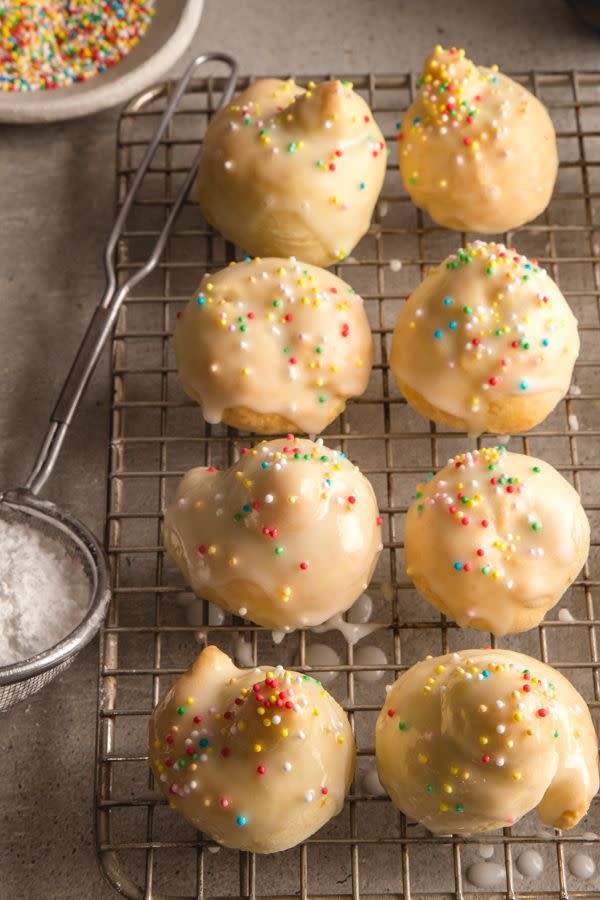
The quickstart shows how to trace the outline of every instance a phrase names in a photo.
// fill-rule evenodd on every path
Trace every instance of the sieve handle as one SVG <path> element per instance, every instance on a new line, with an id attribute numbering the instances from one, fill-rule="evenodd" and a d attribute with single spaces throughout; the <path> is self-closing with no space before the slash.
<path id="1" fill-rule="evenodd" d="M 174 224 L 195 177 L 201 154 L 199 147 L 170 210 L 164 225 L 146 262 L 126 281 L 118 287 L 115 265 L 115 255 L 118 242 L 139 188 L 184 93 L 197 68 L 207 62 L 221 61 L 228 67 L 229 72 L 217 110 L 229 102 L 234 91 L 237 75 L 237 64 L 232 57 L 221 53 L 205 53 L 196 57 L 178 82 L 144 155 L 109 235 L 104 254 L 106 288 L 103 296 L 95 310 L 65 381 L 51 416 L 49 426 L 28 479 L 24 487 L 34 494 L 38 493 L 52 472 L 67 431 L 115 323 L 123 301 L 135 286 L 154 270 L 159 261 Z"/>

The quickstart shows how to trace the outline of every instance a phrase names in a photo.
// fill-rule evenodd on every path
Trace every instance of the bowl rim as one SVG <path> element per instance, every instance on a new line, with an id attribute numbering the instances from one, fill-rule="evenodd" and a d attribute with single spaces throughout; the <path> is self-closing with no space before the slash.
<path id="1" fill-rule="evenodd" d="M 80 118 L 123 104 L 139 93 L 162 79 L 188 48 L 202 17 L 205 0 L 186 0 L 179 14 L 179 21 L 167 39 L 157 50 L 129 72 L 104 81 L 100 75 L 93 78 L 94 86 L 83 92 L 77 92 L 77 85 L 70 85 L 47 92 L 12 92 L 0 93 L 0 123 L 11 124 L 26 124 L 47 123 Z M 118 62 L 111 72 L 118 71 Z"/>

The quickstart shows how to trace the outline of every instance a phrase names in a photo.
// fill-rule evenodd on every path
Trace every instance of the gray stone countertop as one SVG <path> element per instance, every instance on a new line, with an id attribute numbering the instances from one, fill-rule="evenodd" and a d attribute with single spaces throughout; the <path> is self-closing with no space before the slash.
<path id="1" fill-rule="evenodd" d="M 113 215 L 116 111 L 75 122 L 41 127 L 0 127 L 0 421 L 0 485 L 18 484 L 34 456 L 50 409 L 92 309 L 103 288 L 102 249 Z M 466 0 L 301 0 L 208 0 L 202 24 L 191 50 L 220 49 L 237 56 L 242 73 L 394 72 L 417 68 L 435 43 L 464 46 L 479 62 L 498 63 L 504 70 L 600 68 L 600 36 L 578 21 L 563 0 L 507 0 L 503 3 Z M 10 900 L 105 900 L 116 895 L 103 880 L 96 863 L 93 832 L 93 798 L 97 649 L 95 641 L 65 674 L 29 702 L 0 717 L 0 897 Z M 101 534 L 105 502 L 109 386 L 105 357 L 84 400 L 46 495 L 68 508 Z"/>

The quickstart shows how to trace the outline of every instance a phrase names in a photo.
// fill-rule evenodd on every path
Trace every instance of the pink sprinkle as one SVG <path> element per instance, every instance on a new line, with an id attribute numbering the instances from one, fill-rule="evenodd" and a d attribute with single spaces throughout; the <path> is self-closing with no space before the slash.
<path id="1" fill-rule="evenodd" d="M 302 570 L 306 570 L 309 568 L 309 564 L 308 561 L 302 561 L 300 564 L 300 569 Z"/>

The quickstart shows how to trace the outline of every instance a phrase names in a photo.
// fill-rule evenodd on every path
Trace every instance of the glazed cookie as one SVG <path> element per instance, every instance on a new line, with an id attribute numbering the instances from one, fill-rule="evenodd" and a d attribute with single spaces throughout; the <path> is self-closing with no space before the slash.
<path id="1" fill-rule="evenodd" d="M 206 131 L 199 171 L 199 203 L 206 220 L 228 239 L 255 256 L 295 256 L 313 264 L 327 266 L 346 257 L 369 228 L 371 216 L 384 181 L 387 159 L 384 138 L 365 101 L 353 91 L 350 82 L 332 81 L 310 86 L 306 91 L 291 80 L 261 79 L 250 86 L 227 108 L 217 114 Z"/>
<path id="2" fill-rule="evenodd" d="M 414 203 L 428 212 L 432 219 L 447 228 L 484 233 L 498 233 L 514 229 L 538 216 L 548 206 L 557 176 L 558 160 L 554 127 L 544 106 L 526 89 L 498 71 L 497 67 L 478 67 L 465 57 L 463 50 L 445 50 L 438 45 L 425 63 L 417 97 L 405 115 L 399 135 L 399 162 L 404 184 Z"/>
<path id="3" fill-rule="evenodd" d="M 326 448 L 320 440 L 315 443 L 288 435 L 288 439 L 263 442 L 253 449 L 244 449 L 241 459 L 226 471 L 198 467 L 186 473 L 165 516 L 165 541 L 167 549 L 196 594 L 214 602 L 229 611 L 267 627 L 286 630 L 317 625 L 348 609 L 370 582 L 381 548 L 381 522 L 374 493 L 370 483 L 342 452 Z"/>
<path id="4" fill-rule="evenodd" d="M 540 265 L 504 245 L 477 241 L 463 247 L 431 271 L 405 303 L 394 330 L 390 365 L 398 385 L 410 405 L 422 414 L 442 424 L 476 435 L 484 431 L 513 434 L 527 430 L 542 422 L 568 391 L 579 348 L 577 321 L 557 285 Z"/>
<path id="5" fill-rule="evenodd" d="M 149 759 L 157 781 L 172 806 L 197 828 L 224 846 L 261 853 L 279 852 L 299 844 L 341 811 L 353 776 L 355 764 L 355 745 L 347 715 L 320 683 L 309 676 L 284 670 L 281 666 L 239 669 L 217 647 L 208 646 L 162 698 L 151 716 L 149 732 Z"/>
<path id="6" fill-rule="evenodd" d="M 467 650 L 419 662 L 398 678 L 389 693 L 376 725 L 376 755 L 379 778 L 396 806 L 435 833 L 471 834 L 510 826 L 535 807 L 544 824 L 563 829 L 573 828 L 586 812 L 598 788 L 598 749 L 593 723 L 586 703 L 569 681 L 555 669 L 523 654 L 505 650 Z"/>
<path id="7" fill-rule="evenodd" d="M 590 526 L 576 490 L 550 465 L 530 456 L 509 452 L 500 447 L 482 449 L 456 456 L 428 482 L 418 485 L 415 499 L 409 508 L 405 529 L 405 554 L 407 573 L 421 594 L 438 609 L 463 627 L 473 627 L 500 635 L 527 630 L 538 624 L 548 610 L 556 604 L 584 564 L 589 550 Z"/>
<path id="8" fill-rule="evenodd" d="M 175 353 L 180 377 L 186 393 L 200 404 L 206 421 L 215 424 L 219 422 L 261 434 L 285 433 L 291 430 L 319 433 L 344 410 L 347 398 L 362 394 L 367 387 L 373 359 L 373 341 L 362 299 L 351 287 L 330 272 L 290 259 L 255 259 L 230 266 L 213 275 L 205 275 L 196 295 L 192 298 L 175 326 Z"/>

